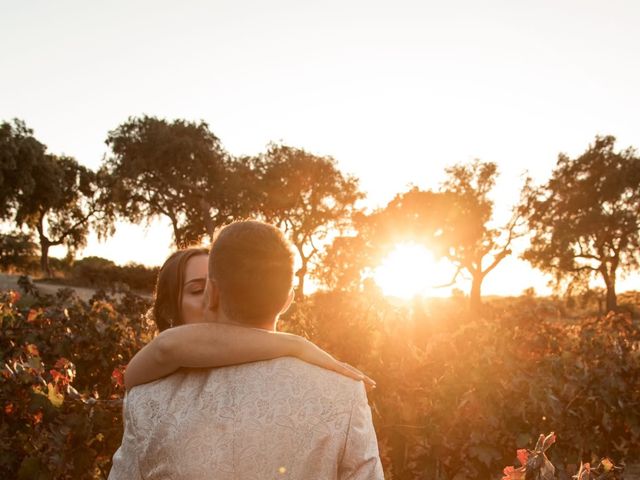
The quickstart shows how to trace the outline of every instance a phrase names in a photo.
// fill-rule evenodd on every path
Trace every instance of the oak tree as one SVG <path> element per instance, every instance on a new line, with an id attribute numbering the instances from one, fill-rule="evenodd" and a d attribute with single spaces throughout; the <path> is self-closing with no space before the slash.
<path id="1" fill-rule="evenodd" d="M 36 188 L 32 173 L 45 156 L 46 146 L 37 140 L 33 135 L 33 131 L 27 127 L 25 123 L 17 118 L 10 122 L 3 121 L 0 125 L 0 218 L 5 219 L 12 217 L 17 207 L 18 196 L 31 193 Z"/>
<path id="2" fill-rule="evenodd" d="M 510 219 L 503 225 L 493 225 L 494 203 L 490 196 L 498 174 L 496 163 L 475 161 L 465 164 L 458 164 L 446 169 L 448 177 L 443 185 L 442 191 L 453 199 L 453 208 L 443 227 L 443 233 L 440 237 L 440 243 L 448 259 L 457 266 L 457 272 L 467 272 L 471 278 L 471 287 L 469 295 L 471 309 L 478 309 L 481 304 L 481 290 L 484 279 L 510 254 L 513 240 L 523 235 L 522 227 L 523 219 L 517 204 L 514 208 Z"/>
<path id="3" fill-rule="evenodd" d="M 49 277 L 52 273 L 49 264 L 49 249 L 62 244 L 71 252 L 86 245 L 89 230 L 92 226 L 101 236 L 111 232 L 113 221 L 109 202 L 104 200 L 105 187 L 101 183 L 101 176 L 81 165 L 71 157 L 53 155 L 46 152 L 46 147 L 34 138 L 33 133 L 23 122 L 17 120 L 12 124 L 5 122 L 0 126 L 0 147 L 2 194 L 1 217 L 14 224 L 15 230 L 26 229 L 31 234 L 37 235 L 40 251 L 40 264 L 42 272 Z"/>
<path id="4" fill-rule="evenodd" d="M 620 274 L 638 268 L 640 261 L 640 162 L 636 149 L 630 148 L 620 151 L 615 150 L 615 136 L 598 136 L 582 155 L 574 159 L 561 153 L 550 179 L 541 186 L 535 187 L 530 184 L 528 201 L 524 207 L 532 234 L 531 243 L 523 257 L 542 271 L 555 274 L 557 280 L 588 280 L 599 275 L 606 285 L 606 304 L 608 311 L 617 309 L 616 282 Z"/>
<path id="5" fill-rule="evenodd" d="M 506 225 L 499 227 L 492 226 L 494 202 L 489 198 L 498 172 L 495 163 L 475 161 L 467 164 L 458 164 L 446 169 L 448 177 L 439 191 L 425 190 L 414 187 L 408 191 L 397 195 L 386 207 L 372 216 L 372 220 L 376 225 L 376 241 L 391 248 L 396 243 L 409 240 L 423 245 L 440 258 L 446 258 L 458 268 L 450 283 L 436 287 L 453 286 L 462 272 L 471 276 L 471 287 L 469 295 L 471 309 L 478 309 L 481 304 L 481 288 L 484 280 L 511 252 L 511 245 L 514 239 L 522 234 L 520 217 L 516 211 Z"/>
<path id="6" fill-rule="evenodd" d="M 149 221 L 155 217 L 162 216 L 168 218 L 171 223 L 175 244 L 179 247 L 201 240 L 204 236 L 212 234 L 215 228 L 244 213 L 247 205 L 237 193 L 238 184 L 234 180 L 234 173 L 230 167 L 230 160 L 220 141 L 210 130 L 206 122 L 191 122 L 183 120 L 170 121 L 148 116 L 138 118 L 132 117 L 109 133 L 106 142 L 111 148 L 112 154 L 105 163 L 104 168 L 111 177 L 114 204 L 120 216 L 132 222 Z"/>
<path id="7" fill-rule="evenodd" d="M 363 195 L 358 188 L 358 181 L 355 177 L 342 173 L 332 157 L 314 155 L 302 149 L 284 145 L 270 144 L 265 153 L 254 159 L 254 169 L 259 179 L 261 198 L 259 208 L 262 218 L 285 231 L 299 254 L 301 265 L 296 274 L 298 281 L 296 293 L 298 298 L 303 297 L 305 281 L 311 264 L 316 261 L 322 247 L 321 242 L 348 226 L 355 204 Z"/>
<path id="8" fill-rule="evenodd" d="M 33 173 L 35 187 L 32 193 L 18 196 L 18 207 L 15 213 L 15 221 L 18 226 L 24 226 L 36 233 L 40 247 L 40 263 L 42 272 L 49 278 L 52 274 L 49 264 L 49 251 L 52 246 L 64 245 L 70 253 L 85 246 L 91 227 L 100 237 L 113 232 L 113 218 L 109 203 L 104 201 L 103 192 L 101 188 L 98 174 L 81 165 L 71 157 L 45 155 Z"/>

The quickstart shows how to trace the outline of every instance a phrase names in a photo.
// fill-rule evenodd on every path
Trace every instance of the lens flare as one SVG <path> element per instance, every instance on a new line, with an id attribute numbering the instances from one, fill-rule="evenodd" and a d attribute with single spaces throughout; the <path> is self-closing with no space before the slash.
<path id="1" fill-rule="evenodd" d="M 385 295 L 407 299 L 418 296 L 442 297 L 450 294 L 451 288 L 436 288 L 436 286 L 449 283 L 455 272 L 455 267 L 449 262 L 443 259 L 439 261 L 435 259 L 430 251 L 422 245 L 411 243 L 403 243 L 397 245 L 394 249 L 382 262 L 379 267 L 375 269 L 373 277 L 376 283 L 382 290 Z"/>

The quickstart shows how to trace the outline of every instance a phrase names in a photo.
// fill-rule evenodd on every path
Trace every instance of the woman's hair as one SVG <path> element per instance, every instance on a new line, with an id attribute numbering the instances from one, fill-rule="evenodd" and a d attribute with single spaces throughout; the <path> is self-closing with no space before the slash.
<path id="1" fill-rule="evenodd" d="M 159 271 L 155 288 L 153 305 L 151 311 L 151 315 L 159 331 L 163 331 L 171 327 L 183 324 L 183 320 L 181 317 L 181 310 L 183 291 L 184 278 L 186 265 L 189 259 L 198 255 L 208 255 L 209 251 L 207 248 L 199 247 L 191 247 L 174 252 L 164 263 Z"/>

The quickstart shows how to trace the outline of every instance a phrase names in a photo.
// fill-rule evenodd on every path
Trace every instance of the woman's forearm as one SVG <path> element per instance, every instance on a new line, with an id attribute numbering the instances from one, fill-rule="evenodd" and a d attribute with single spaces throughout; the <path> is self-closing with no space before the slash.
<path id="1" fill-rule="evenodd" d="M 358 370 L 338 360 L 311 342 L 296 335 L 227 324 L 215 323 L 200 323 L 180 326 L 166 330 L 134 356 L 125 372 L 125 385 L 127 389 L 164 377 L 182 367 L 198 368 L 227 366 L 288 356 L 296 357 L 306 362 L 364 382 L 369 386 L 375 386 L 375 382 Z"/>
<path id="2" fill-rule="evenodd" d="M 297 355 L 302 339 L 294 335 L 248 327 L 217 323 L 203 323 L 187 325 L 165 331 L 167 335 L 162 349 L 167 360 L 178 367 L 189 367 L 193 368 L 208 367 L 218 367 L 276 358 L 282 356 Z"/>
<path id="3" fill-rule="evenodd" d="M 143 384 L 163 377 L 173 372 L 179 368 L 174 362 L 169 361 L 170 353 L 166 345 L 165 338 L 161 334 L 140 350 L 131 360 L 127 366 L 124 376 L 125 384 L 125 388 L 128 390 L 137 385 Z"/>
<path id="4" fill-rule="evenodd" d="M 304 340 L 297 336 L 252 328 L 216 323 L 203 323 L 179 326 L 163 332 L 133 357 L 125 372 L 125 386 L 128 388 L 155 380 L 171 373 L 182 367 L 218 367 L 276 358 L 282 356 L 299 356 Z"/>

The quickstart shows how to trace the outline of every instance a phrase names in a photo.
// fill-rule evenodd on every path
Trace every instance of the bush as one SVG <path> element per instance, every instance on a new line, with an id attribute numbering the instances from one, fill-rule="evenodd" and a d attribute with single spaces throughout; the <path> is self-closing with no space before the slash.
<path id="1" fill-rule="evenodd" d="M 104 288 L 112 284 L 115 280 L 115 272 L 116 266 L 114 262 L 100 257 L 92 256 L 83 258 L 74 262 L 70 273 L 72 279 L 77 281 L 78 284 L 94 287 L 99 287 Z"/>
<path id="2" fill-rule="evenodd" d="M 0 270 L 11 272 L 17 271 L 23 273 L 33 273 L 39 269 L 39 259 L 37 255 L 38 249 L 37 245 L 33 242 L 31 236 L 23 233 L 14 233 L 10 234 L 4 234 L 0 235 Z"/>
<path id="3" fill-rule="evenodd" d="M 569 323 L 541 316 L 548 308 L 544 301 L 525 297 L 490 308 L 487 318 L 469 317 L 464 306 L 449 300 L 395 304 L 377 294 L 319 293 L 296 305 L 281 321 L 281 329 L 303 334 L 338 357 L 364 370 L 378 382 L 378 388 L 369 394 L 387 479 L 419 479 L 448 480 L 501 478 L 504 466 L 517 464 L 513 451 L 534 445 L 540 431 L 557 431 L 558 440 L 548 454 L 561 480 L 578 473 L 581 463 L 595 465 L 606 455 L 615 465 L 638 458 L 640 442 L 640 330 L 629 315 L 619 314 L 581 319 Z M 100 293 L 87 305 L 65 290 L 56 297 L 40 298 L 30 308 L 17 308 L 15 293 L 5 293 L 0 299 L 0 351 L 5 362 L 0 378 L 0 401 L 5 420 L 0 428 L 0 478 L 105 478 L 121 438 L 122 369 L 134 352 L 150 339 L 154 330 L 142 319 L 149 303 L 131 294 L 116 303 Z"/>
<path id="4" fill-rule="evenodd" d="M 115 304 L 104 296 L 96 296 L 88 305 L 77 299 L 69 289 L 54 297 L 42 297 L 30 308 L 21 310 L 15 306 L 19 297 L 15 292 L 3 293 L 0 299 L 0 319 L 2 330 L 0 349 L 4 363 L 0 377 L 0 404 L 3 409 L 3 422 L 0 431 L 0 477 L 24 479 L 67 478 L 106 478 L 114 451 L 118 447 L 122 433 L 121 402 L 123 392 L 122 369 L 132 355 L 149 339 L 152 331 L 141 315 L 148 309 L 148 303 L 132 295 Z"/>
<path id="5" fill-rule="evenodd" d="M 139 264 L 131 263 L 123 266 L 119 266 L 109 260 L 99 257 L 86 257 L 74 262 L 71 272 L 71 276 L 69 280 L 75 285 L 99 288 L 114 288 L 120 290 L 134 290 L 142 292 L 151 292 L 154 288 L 158 271 L 157 267 L 150 268 Z"/>
<path id="6" fill-rule="evenodd" d="M 523 448 L 535 441 L 540 431 L 557 430 L 561 439 L 550 456 L 561 478 L 575 474 L 582 461 L 595 463 L 591 457 L 609 456 L 614 461 L 637 459 L 640 454 L 640 411 L 634 407 L 640 403 L 640 330 L 629 315 L 611 314 L 603 318 L 586 318 L 570 323 L 540 319 L 529 297 L 510 303 L 508 310 L 495 309 L 487 319 L 471 317 L 454 303 L 445 300 L 434 303 L 416 302 L 408 306 L 392 306 L 385 298 L 333 293 L 317 295 L 282 322 L 286 329 L 307 334 L 313 341 L 366 372 L 377 381 L 378 387 L 370 395 L 383 460 L 388 479 L 461 479 L 494 478 L 504 465 L 512 462 L 513 446 Z"/>
<path id="7" fill-rule="evenodd" d="M 117 267 L 117 277 L 119 281 L 125 284 L 130 288 L 137 291 L 146 292 L 150 292 L 154 290 L 159 268 L 157 267 L 146 267 L 146 266 L 134 263 L 129 263 L 125 265 Z"/>

